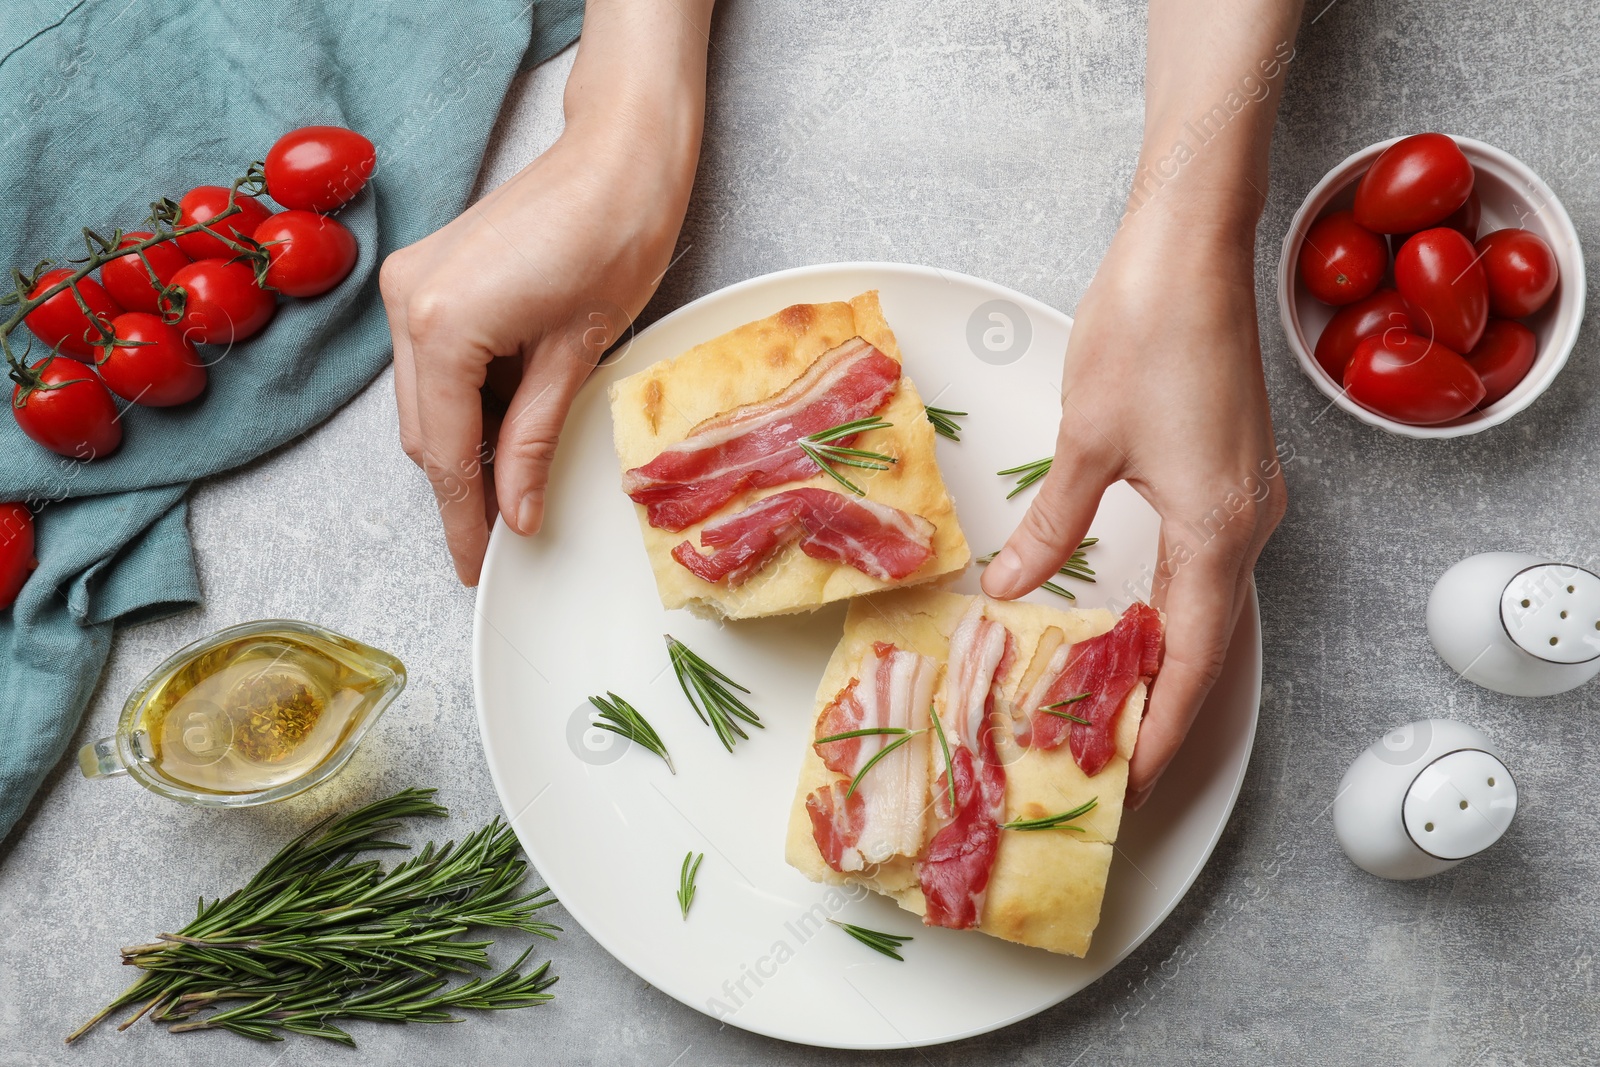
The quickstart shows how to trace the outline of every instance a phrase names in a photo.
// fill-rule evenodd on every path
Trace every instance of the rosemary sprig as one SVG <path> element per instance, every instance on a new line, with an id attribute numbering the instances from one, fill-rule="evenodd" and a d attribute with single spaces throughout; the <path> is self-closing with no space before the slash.
<path id="1" fill-rule="evenodd" d="M 1083 725 L 1092 725 L 1088 720 L 1084 719 L 1062 709 L 1089 698 L 1092 694 L 1088 692 L 1083 692 L 1054 703 L 1039 707 L 1040 711 Z"/>
<path id="2" fill-rule="evenodd" d="M 123 962 L 146 972 L 67 1041 L 75 1040 L 111 1013 L 130 1004 L 141 1006 L 123 1029 L 147 1013 L 176 1032 L 221 1028 L 258 1040 L 281 1040 L 281 1030 L 355 1044 L 333 1020 L 362 1019 L 421 1022 L 456 1022 L 449 1009 L 496 1010 L 528 1006 L 550 1000 L 548 962 L 522 975 L 530 950 L 500 973 L 449 986 L 449 975 L 487 966 L 489 940 L 456 940 L 471 928 L 519 929 L 552 939 L 559 928 L 535 918 L 537 911 L 555 902 L 546 889 L 520 891 L 528 868 L 511 830 L 498 817 L 460 842 L 428 846 L 388 870 L 359 854 L 407 847 L 386 838 L 405 819 L 449 814 L 432 800 L 434 790 L 412 789 L 317 824 L 289 843 L 240 889 L 223 898 L 198 902 L 195 919 L 183 929 L 122 950 Z"/>
<path id="3" fill-rule="evenodd" d="M 606 697 L 590 696 L 587 700 L 599 710 L 600 721 L 593 723 L 598 728 L 615 733 L 637 744 L 661 758 L 675 776 L 675 767 L 663 741 L 646 719 L 625 700 L 613 692 L 608 692 Z"/>
<path id="4" fill-rule="evenodd" d="M 680 873 L 680 881 L 677 897 L 683 919 L 686 920 L 695 898 L 696 890 L 695 882 L 699 868 L 704 858 L 704 852 L 696 856 L 691 850 L 685 855 Z"/>
<path id="5" fill-rule="evenodd" d="M 865 776 L 876 764 L 895 750 L 912 740 L 914 736 L 925 731 L 918 730 L 908 732 L 885 745 L 864 764 L 851 781 L 845 796 L 846 801 L 854 793 Z"/>
<path id="6" fill-rule="evenodd" d="M 876 931 L 852 924 L 841 922 L 830 917 L 828 921 L 837 926 L 859 942 L 888 957 L 903 962 L 903 958 L 898 950 L 915 938 L 909 935 L 899 935 Z"/>
<path id="7" fill-rule="evenodd" d="M 832 443 L 844 438 L 875 430 L 887 429 L 894 425 L 884 421 L 878 415 L 838 425 L 800 439 L 799 446 L 823 471 L 854 495 L 865 496 L 865 492 L 834 466 L 836 464 L 870 470 L 886 470 L 898 462 L 897 458 L 886 454 L 853 448 Z"/>
<path id="8" fill-rule="evenodd" d="M 1059 575 L 1070 577 L 1092 584 L 1096 584 L 1095 571 L 1088 567 L 1084 550 L 1098 543 L 1098 537 L 1084 538 L 1072 555 L 1058 570 Z M 1076 601 L 1076 595 L 1055 581 L 1047 581 L 1041 584 L 1040 588 L 1069 600 Z M 977 560 L 981 564 L 986 565 L 994 560 L 999 552 L 991 552 Z"/>
<path id="9" fill-rule="evenodd" d="M 1046 458 L 998 471 L 997 475 L 1003 477 L 1018 476 L 1017 484 L 1005 497 L 1009 500 L 1040 480 L 1049 472 L 1054 458 Z"/>
<path id="10" fill-rule="evenodd" d="M 1097 807 L 1099 798 L 1095 797 L 1071 810 L 1053 815 L 1034 819 L 1018 820 L 1001 824 L 1001 829 L 1021 831 L 1038 831 L 1062 828 L 1078 832 L 1084 832 L 1081 827 L 1068 825 L 1072 821 L 1086 815 Z"/>
<path id="11" fill-rule="evenodd" d="M 945 765 L 949 801 L 951 813 L 955 813 L 957 805 L 952 756 L 942 724 L 934 707 L 930 705 L 930 715 L 932 726 L 935 732 Z"/>
<path id="12" fill-rule="evenodd" d="M 732 690 L 749 695 L 750 691 L 715 668 L 680 641 L 669 634 L 665 636 L 672 666 L 682 691 L 702 722 L 711 726 L 725 749 L 732 753 L 737 738 L 746 740 L 750 737 L 739 724 L 738 719 L 756 728 L 765 729 L 758 716 Z"/>
<path id="13" fill-rule="evenodd" d="M 855 738 L 869 736 L 902 735 L 911 733 L 910 729 L 899 727 L 875 727 L 848 731 L 819 738 L 813 744 L 818 745 Z"/>
<path id="14" fill-rule="evenodd" d="M 957 420 L 968 416 L 968 412 L 925 406 L 926 416 L 938 435 L 959 443 L 962 428 Z"/>

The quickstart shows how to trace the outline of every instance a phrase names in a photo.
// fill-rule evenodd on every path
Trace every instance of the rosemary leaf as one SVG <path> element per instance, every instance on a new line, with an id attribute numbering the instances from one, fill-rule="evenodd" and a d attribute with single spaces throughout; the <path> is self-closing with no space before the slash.
<path id="1" fill-rule="evenodd" d="M 1096 584 L 1095 572 L 1087 566 L 1087 560 L 1084 553 L 1086 549 L 1098 543 L 1099 538 L 1092 537 L 1083 539 L 1068 561 L 1059 568 L 1057 574 L 1070 577 L 1092 584 Z M 1041 584 L 1040 588 L 1069 600 L 1076 601 L 1075 594 L 1063 586 L 1053 581 L 1046 581 Z M 980 557 L 978 562 L 983 565 L 990 564 L 998 554 L 998 550 Z"/>
<path id="2" fill-rule="evenodd" d="M 818 745 L 860 737 L 871 736 L 902 735 L 911 733 L 910 729 L 898 727 L 875 727 L 859 729 L 831 735 L 816 739 L 814 744 Z"/>
<path id="3" fill-rule="evenodd" d="M 945 409 L 925 405 L 925 414 L 938 435 L 959 443 L 962 428 L 957 420 L 968 416 L 968 412 Z"/>
<path id="4" fill-rule="evenodd" d="M 702 722 L 711 726 L 725 749 L 732 753 L 737 738 L 746 740 L 750 737 L 739 724 L 740 720 L 749 725 L 765 729 L 759 718 L 734 692 L 749 694 L 750 690 L 734 681 L 695 653 L 669 633 L 665 637 L 672 666 L 682 691 Z"/>
<path id="5" fill-rule="evenodd" d="M 942 754 L 946 770 L 947 785 L 950 808 L 952 815 L 956 811 L 957 801 L 955 788 L 952 756 L 942 724 L 934 707 L 930 705 L 930 717 Z"/>
<path id="6" fill-rule="evenodd" d="M 893 424 L 885 422 L 878 415 L 837 425 L 802 438 L 798 443 L 801 449 L 822 471 L 854 495 L 865 496 L 865 491 L 838 469 L 836 465 L 871 470 L 886 470 L 898 462 L 897 458 L 886 454 L 848 447 L 832 443 L 842 439 L 870 431 L 890 428 Z"/>
<path id="7" fill-rule="evenodd" d="M 596 727 L 622 736 L 660 757 L 675 776 L 675 768 L 664 743 L 654 729 L 641 714 L 617 694 L 608 691 L 607 697 L 591 696 L 587 699 L 599 710 L 600 721 L 593 723 Z"/>
<path id="8" fill-rule="evenodd" d="M 355 1042 L 334 1020 L 359 1019 L 426 1023 L 457 1021 L 449 1009 L 501 1011 L 551 1000 L 549 963 L 521 974 L 531 948 L 506 970 L 451 986 L 448 976 L 487 966 L 490 940 L 460 940 L 472 928 L 520 929 L 550 938 L 558 928 L 535 918 L 539 910 L 555 902 L 544 887 L 525 894 L 521 888 L 528 869 L 513 832 L 499 817 L 457 842 L 426 845 L 410 858 L 388 869 L 360 854 L 406 847 L 387 838 L 405 819 L 448 815 L 433 799 L 433 790 L 408 790 L 336 818 L 324 819 L 293 840 L 236 892 L 198 905 L 195 920 L 181 930 L 122 950 L 124 963 L 140 968 L 144 975 L 71 1037 L 71 1042 L 122 1006 L 141 1006 L 123 1028 L 145 1015 L 179 1033 L 220 1028 L 254 1040 L 278 1041 L 286 1031 L 351 1045 Z"/>
<path id="9" fill-rule="evenodd" d="M 680 882 L 677 896 L 682 918 L 686 920 L 695 898 L 696 890 L 695 882 L 699 868 L 704 858 L 704 852 L 696 856 L 691 850 L 685 855 L 680 873 Z"/>
<path id="10" fill-rule="evenodd" d="M 1054 458 L 1045 458 L 998 471 L 997 475 L 1002 477 L 1017 476 L 1018 480 L 1015 486 L 1005 497 L 1009 500 L 1040 480 L 1049 472 Z"/>
<path id="11" fill-rule="evenodd" d="M 877 763 L 898 748 L 912 740 L 915 735 L 924 732 L 920 730 L 910 732 L 885 745 L 869 759 L 851 781 L 845 796 L 846 801 L 854 793 L 865 776 Z"/>
<path id="12" fill-rule="evenodd" d="M 1040 711 L 1083 725 L 1092 725 L 1089 721 L 1064 710 L 1060 710 L 1089 698 L 1092 694 L 1088 692 L 1083 692 L 1054 703 L 1039 707 Z"/>
<path id="13" fill-rule="evenodd" d="M 1062 828 L 1082 833 L 1082 827 L 1072 826 L 1066 824 L 1089 813 L 1097 807 L 1099 798 L 1095 797 L 1071 810 L 1053 815 L 1029 820 L 1017 820 L 1001 824 L 1001 829 L 1021 831 L 1038 831 Z"/>
<path id="14" fill-rule="evenodd" d="M 915 939 L 909 935 L 899 935 L 876 931 L 852 924 L 841 922 L 830 917 L 829 921 L 863 944 L 882 954 L 899 961 L 904 962 L 898 950 L 905 944 Z"/>

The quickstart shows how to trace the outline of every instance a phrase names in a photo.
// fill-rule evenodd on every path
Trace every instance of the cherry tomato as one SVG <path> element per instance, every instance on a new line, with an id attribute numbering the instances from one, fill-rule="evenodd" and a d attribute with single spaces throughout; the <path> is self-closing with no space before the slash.
<path id="1" fill-rule="evenodd" d="M 1335 382 L 1342 382 L 1345 368 L 1358 342 L 1367 337 L 1391 328 L 1415 333 L 1416 328 L 1405 300 L 1395 290 L 1385 288 L 1340 309 L 1326 325 L 1317 341 L 1313 356 Z"/>
<path id="2" fill-rule="evenodd" d="M 10 607 L 15 601 L 32 570 L 36 567 L 34 527 L 32 514 L 26 506 L 20 503 L 0 503 L 0 611 Z"/>
<path id="3" fill-rule="evenodd" d="M 229 188 L 208 185 L 195 187 L 180 199 L 180 213 L 177 224 L 179 228 L 208 221 L 228 208 L 230 195 Z M 211 228 L 230 240 L 247 237 L 272 213 L 254 197 L 241 193 L 234 194 L 234 201 L 241 211 L 214 224 Z M 181 250 L 192 260 L 212 258 L 228 259 L 240 254 L 217 237 L 205 232 L 196 232 L 179 236 L 175 240 Z"/>
<path id="4" fill-rule="evenodd" d="M 173 277 L 172 285 L 185 291 L 183 311 L 177 325 L 180 333 L 192 343 L 227 343 L 243 340 L 259 332 L 272 318 L 276 308 L 275 296 L 257 285 L 255 271 L 247 264 L 217 259 L 204 259 L 183 268 Z"/>
<path id="5" fill-rule="evenodd" d="M 97 365 L 102 378 L 109 390 L 124 399 L 147 406 L 162 407 L 182 404 L 199 395 L 206 385 L 207 373 L 192 344 L 176 327 L 168 324 L 158 315 L 142 312 L 127 312 L 112 321 L 116 339 Z"/>
<path id="6" fill-rule="evenodd" d="M 1419 332 L 1431 336 L 1455 352 L 1466 352 L 1476 345 L 1487 323 L 1489 304 L 1487 279 L 1473 247 L 1459 232 L 1441 227 L 1422 231 L 1402 245 L 1395 262 L 1395 283 L 1402 296 L 1412 305 L 1412 316 Z"/>
<path id="7" fill-rule="evenodd" d="M 1300 253 L 1299 273 L 1308 290 L 1318 299 L 1333 305 L 1344 305 L 1368 296 L 1378 287 L 1388 265 L 1388 249 L 1382 238 L 1357 224 L 1351 211 L 1337 211 L 1318 219 L 1308 230 Z"/>
<path id="8" fill-rule="evenodd" d="M 268 286 L 292 297 L 314 297 L 333 289 L 350 273 L 357 259 L 358 247 L 353 234 L 337 220 L 310 211 L 291 209 L 276 214 L 264 222 L 254 233 L 254 239 L 265 247 L 269 260 L 266 278 Z"/>
<path id="9" fill-rule="evenodd" d="M 1485 385 L 1486 393 L 1479 406 L 1485 408 L 1503 398 L 1524 378 L 1535 362 L 1538 344 L 1536 334 L 1519 322 L 1499 318 L 1490 320 L 1478 345 L 1467 354 L 1466 359 Z"/>
<path id="10" fill-rule="evenodd" d="M 175 272 L 192 260 L 171 240 L 144 249 L 143 256 L 149 263 L 148 269 L 138 252 L 108 261 L 101 269 L 102 280 L 105 288 L 121 307 L 129 311 L 159 312 L 157 287 L 167 285 Z M 130 232 L 119 244 L 119 248 L 128 247 L 150 238 L 150 232 Z"/>
<path id="11" fill-rule="evenodd" d="M 122 430 L 115 404 L 110 394 L 91 369 L 73 361 L 47 356 L 30 367 L 40 382 L 35 386 L 17 385 L 13 391 L 13 414 L 22 431 L 37 443 L 61 455 L 86 460 L 104 457 L 114 452 L 121 444 Z"/>
<path id="12" fill-rule="evenodd" d="M 92 342 L 99 334 L 74 298 L 71 290 L 67 289 L 51 297 L 28 314 L 24 320 L 32 333 L 43 343 L 74 359 L 89 362 L 95 358 L 98 349 Z M 92 278 L 85 278 L 76 284 L 78 291 L 98 322 L 108 328 L 111 320 L 123 311 L 101 285 Z M 75 273 L 72 269 L 63 267 L 45 271 L 29 291 L 30 299 Z"/>
<path id="13" fill-rule="evenodd" d="M 326 212 L 345 204 L 362 189 L 377 165 L 374 145 L 359 133 L 338 126 L 308 126 L 288 132 L 271 147 L 264 162 L 268 194 L 286 208 Z"/>
<path id="14" fill-rule="evenodd" d="M 1491 312 L 1497 316 L 1508 318 L 1520 318 L 1534 313 L 1544 306 L 1554 291 L 1558 280 L 1558 269 L 1553 251 L 1542 238 L 1527 229 L 1510 228 L 1492 231 L 1477 242 L 1476 248 L 1486 272 Z"/>
<path id="15" fill-rule="evenodd" d="M 1429 425 L 1451 421 L 1472 411 L 1485 396 L 1485 386 L 1463 357 L 1436 341 L 1404 330 L 1385 330 L 1359 342 L 1345 371 L 1343 384 L 1349 396 L 1365 408 L 1395 420 L 1413 425 Z"/>
<path id="16" fill-rule="evenodd" d="M 1353 212 L 1360 225 L 1379 233 L 1408 233 L 1440 225 L 1467 201 L 1474 186 L 1474 172 L 1470 163 L 1451 137 L 1436 133 L 1425 133 L 1401 139 L 1381 153 L 1361 179 L 1356 192 Z"/>

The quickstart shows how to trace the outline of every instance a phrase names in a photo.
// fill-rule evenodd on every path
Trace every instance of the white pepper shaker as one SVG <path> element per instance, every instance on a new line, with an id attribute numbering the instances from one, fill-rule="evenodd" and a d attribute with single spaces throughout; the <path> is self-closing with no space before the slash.
<path id="1" fill-rule="evenodd" d="M 1477 729 L 1452 720 L 1429 719 L 1391 730 L 1361 753 L 1345 773 L 1332 809 L 1336 839 L 1352 861 L 1368 872 L 1387 879 L 1416 879 L 1440 873 L 1492 846 L 1509 826 L 1517 808 L 1517 791 L 1513 777 L 1489 739 Z"/>
<path id="2" fill-rule="evenodd" d="M 1600 577 L 1584 568 L 1525 553 L 1493 552 L 1472 556 L 1454 565 L 1439 578 L 1429 598 L 1426 617 L 1429 636 L 1440 656 L 1463 677 L 1488 689 L 1514 696 L 1545 696 L 1573 689 L 1600 674 Z"/>

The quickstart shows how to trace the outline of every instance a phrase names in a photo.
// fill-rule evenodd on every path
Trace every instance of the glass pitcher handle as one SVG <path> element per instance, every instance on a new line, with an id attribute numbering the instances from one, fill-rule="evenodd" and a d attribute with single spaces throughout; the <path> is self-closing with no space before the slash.
<path id="1" fill-rule="evenodd" d="M 79 752 L 78 759 L 81 772 L 85 778 L 93 779 L 126 775 L 128 771 L 117 750 L 116 738 L 112 736 L 99 739 L 82 747 Z"/>

